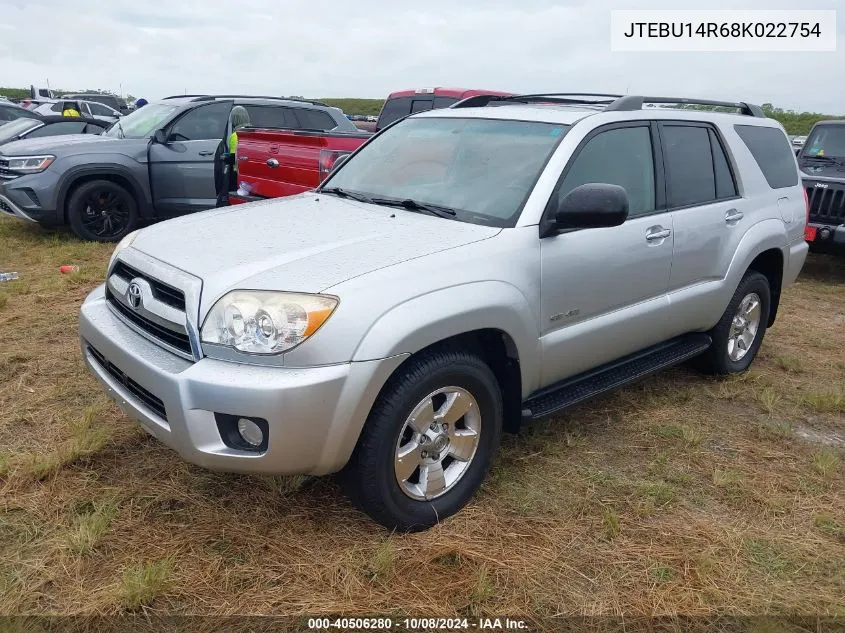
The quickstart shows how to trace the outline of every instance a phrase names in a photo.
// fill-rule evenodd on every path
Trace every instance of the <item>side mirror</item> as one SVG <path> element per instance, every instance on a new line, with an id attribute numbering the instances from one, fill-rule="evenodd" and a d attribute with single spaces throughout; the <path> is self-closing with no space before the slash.
<path id="1" fill-rule="evenodd" d="M 614 227 L 623 224 L 627 218 L 629 209 L 629 203 L 627 194 L 624 188 L 617 185 L 602 183 L 587 183 L 574 189 L 564 198 L 559 202 L 555 218 L 555 226 L 560 229 Z"/>
<path id="2" fill-rule="evenodd" d="M 156 143 L 163 144 L 167 144 L 168 139 L 167 135 L 163 129 L 156 129 L 154 133 L 153 137 Z"/>

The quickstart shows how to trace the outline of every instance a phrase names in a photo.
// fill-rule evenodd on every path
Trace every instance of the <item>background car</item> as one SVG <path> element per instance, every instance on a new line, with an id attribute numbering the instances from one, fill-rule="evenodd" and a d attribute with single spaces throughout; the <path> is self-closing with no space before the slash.
<path id="1" fill-rule="evenodd" d="M 60 116 L 66 107 L 71 106 L 83 115 L 104 121 L 108 123 L 112 123 L 122 116 L 120 112 L 104 104 L 92 101 L 60 99 L 53 103 L 45 103 L 35 108 L 34 111 L 45 116 L 53 114 Z"/>
<path id="2" fill-rule="evenodd" d="M 0 102 L 0 126 L 5 122 L 13 121 L 22 118 L 36 119 L 40 118 L 39 115 L 25 108 L 12 103 L 3 101 L 4 102 Z"/>
<path id="3" fill-rule="evenodd" d="M 66 94 L 61 98 L 80 100 L 102 104 L 123 114 L 127 114 L 129 111 L 125 100 L 114 95 L 109 94 L 87 93 L 76 93 L 72 94 Z"/>
<path id="4" fill-rule="evenodd" d="M 78 117 L 46 116 L 47 117 L 29 118 L 23 117 L 0 126 L 0 145 L 10 142 L 23 139 L 75 134 L 88 134 L 97 135 L 101 133 L 110 125 L 106 122 L 88 117 L 76 118 Z"/>

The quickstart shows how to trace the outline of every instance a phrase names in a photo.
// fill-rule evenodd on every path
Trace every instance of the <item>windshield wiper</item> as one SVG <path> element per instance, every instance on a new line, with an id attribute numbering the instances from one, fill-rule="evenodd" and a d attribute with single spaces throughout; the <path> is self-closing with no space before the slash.
<path id="1" fill-rule="evenodd" d="M 831 162 L 837 165 L 845 166 L 845 160 L 841 158 L 832 156 L 802 156 L 801 159 L 812 160 L 816 160 L 828 162 Z"/>
<path id="2" fill-rule="evenodd" d="M 358 192 L 346 190 L 339 187 L 330 187 L 332 188 L 320 189 L 317 193 L 327 193 L 336 195 L 342 198 L 349 198 L 357 201 L 369 203 L 373 200 L 365 195 Z"/>
<path id="3" fill-rule="evenodd" d="M 448 219 L 456 216 L 457 214 L 455 210 L 449 207 L 424 203 L 411 199 L 372 198 L 370 202 L 376 204 L 387 206 L 401 207 L 407 210 L 417 212 L 427 213 L 434 216 Z"/>

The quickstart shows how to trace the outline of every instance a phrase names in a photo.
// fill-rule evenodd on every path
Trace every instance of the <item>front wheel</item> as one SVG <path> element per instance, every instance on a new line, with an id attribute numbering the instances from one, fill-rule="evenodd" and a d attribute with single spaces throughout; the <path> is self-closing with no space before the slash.
<path id="1" fill-rule="evenodd" d="M 75 235 L 84 240 L 102 242 L 118 241 L 133 230 L 138 221 L 137 204 L 130 192 L 117 183 L 106 180 L 95 180 L 84 183 L 75 189 L 68 200 L 67 211 L 70 227 Z"/>
<path id="2" fill-rule="evenodd" d="M 350 462 L 342 474 L 343 485 L 353 501 L 376 521 L 389 528 L 405 531 L 424 530 L 458 511 L 468 502 L 484 480 L 501 435 L 503 413 L 502 398 L 498 383 L 491 369 L 478 356 L 459 350 L 439 350 L 408 360 L 387 383 L 371 412 Z"/>
<path id="3" fill-rule="evenodd" d="M 771 302 L 771 291 L 767 277 L 758 272 L 750 271 L 745 274 L 719 322 L 710 332 L 713 341 L 711 347 L 703 354 L 694 360 L 695 366 L 704 373 L 722 375 L 744 372 L 750 365 L 761 346 L 769 318 Z"/>

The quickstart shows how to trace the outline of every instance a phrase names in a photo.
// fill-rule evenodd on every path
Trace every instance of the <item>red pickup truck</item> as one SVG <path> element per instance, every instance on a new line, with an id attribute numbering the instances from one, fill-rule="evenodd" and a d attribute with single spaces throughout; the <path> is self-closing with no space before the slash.
<path id="1" fill-rule="evenodd" d="M 339 157 L 350 154 L 366 141 L 372 134 L 363 131 L 359 134 L 247 127 L 238 130 L 238 144 L 236 160 L 238 165 L 237 190 L 228 194 L 229 204 L 238 204 L 267 198 L 293 195 L 316 188 L 328 174 Z M 512 93 L 484 90 L 474 90 L 443 88 L 431 88 L 390 93 L 383 106 L 375 130 L 380 130 L 396 120 L 417 112 L 448 107 L 465 98 L 480 95 L 507 96 Z"/>

